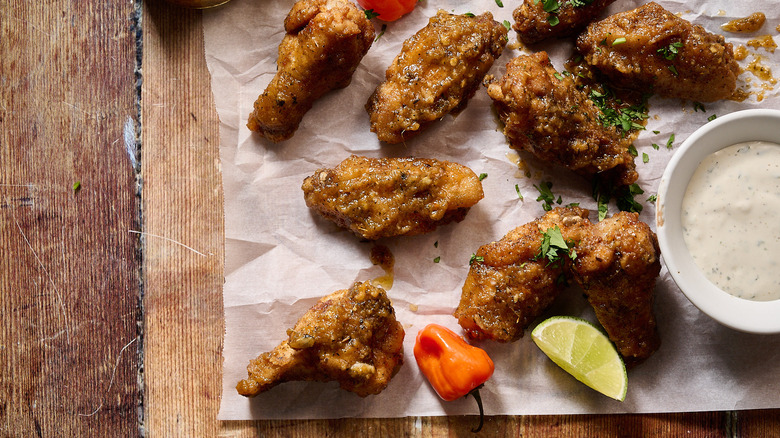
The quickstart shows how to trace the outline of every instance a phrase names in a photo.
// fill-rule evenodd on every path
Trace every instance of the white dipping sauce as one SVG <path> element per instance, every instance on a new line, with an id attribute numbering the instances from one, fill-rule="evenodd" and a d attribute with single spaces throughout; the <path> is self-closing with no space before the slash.
<path id="1" fill-rule="evenodd" d="M 780 145 L 766 142 L 746 142 L 727 147 L 708 156 L 702 161 L 689 182 L 682 204 L 682 223 L 685 242 L 695 262 L 709 280 L 723 290 L 737 297 L 757 301 L 780 300 Z"/>

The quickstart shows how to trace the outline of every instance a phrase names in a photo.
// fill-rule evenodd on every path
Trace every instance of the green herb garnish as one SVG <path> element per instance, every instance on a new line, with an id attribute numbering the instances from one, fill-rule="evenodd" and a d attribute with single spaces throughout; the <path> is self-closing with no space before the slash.
<path id="1" fill-rule="evenodd" d="M 383 24 L 380 31 L 376 37 L 374 41 L 374 42 L 378 41 L 380 37 L 384 34 L 387 28 L 387 24 Z"/>
<path id="2" fill-rule="evenodd" d="M 504 20 L 503 23 L 504 26 L 508 31 L 511 30 L 511 24 L 508 20 Z"/>
<path id="3" fill-rule="evenodd" d="M 515 189 L 520 200 L 524 200 L 524 198 L 520 191 L 519 186 L 518 184 L 515 184 Z"/>
<path id="4" fill-rule="evenodd" d="M 478 177 L 479 181 L 481 181 L 487 178 L 488 174 L 486 173 L 480 173 Z"/>
<path id="5" fill-rule="evenodd" d="M 442 257 L 438 256 L 434 258 L 433 261 L 435 263 L 439 263 L 441 258 Z"/>
<path id="6" fill-rule="evenodd" d="M 476 254 L 472 254 L 469 261 L 469 265 L 471 265 L 476 262 L 484 262 L 484 257 L 482 256 L 477 256 Z"/>
<path id="7" fill-rule="evenodd" d="M 718 115 L 714 114 L 712 115 L 706 120 L 711 121 L 712 121 L 716 119 Z"/>
<path id="8" fill-rule="evenodd" d="M 647 202 L 654 203 L 656 202 L 657 198 L 657 194 L 654 194 L 647 198 Z"/>
<path id="9" fill-rule="evenodd" d="M 500 7 L 503 7 L 504 6 L 501 0 L 495 0 L 496 4 Z"/>
<path id="10" fill-rule="evenodd" d="M 679 52 L 679 49 L 683 47 L 683 42 L 674 42 L 665 47 L 658 49 L 657 52 L 658 53 L 667 60 L 671 60 L 675 59 Z"/>
<path id="11" fill-rule="evenodd" d="M 619 37 L 621 38 L 617 38 L 612 42 L 612 46 L 614 46 L 626 43 L 627 41 L 625 37 Z"/>
<path id="12" fill-rule="evenodd" d="M 78 193 L 80 191 L 81 187 L 81 183 L 80 181 L 76 181 L 73 185 L 73 189 L 74 193 Z"/>
<path id="13" fill-rule="evenodd" d="M 643 152 L 642 155 L 642 159 L 643 163 L 648 163 L 649 161 L 649 156 L 648 154 Z"/>
<path id="14" fill-rule="evenodd" d="M 539 250 L 532 260 L 536 261 L 546 259 L 548 262 L 547 266 L 562 268 L 566 259 L 575 260 L 577 256 L 576 252 L 574 248 L 575 244 L 573 241 L 567 241 L 563 238 L 562 233 L 557 224 L 555 226 L 547 229 L 542 235 L 542 242 Z"/>
<path id="15" fill-rule="evenodd" d="M 675 135 L 676 134 L 672 133 L 669 138 L 666 144 L 666 148 L 668 149 L 672 149 L 673 147 L 673 143 L 675 139 Z"/>

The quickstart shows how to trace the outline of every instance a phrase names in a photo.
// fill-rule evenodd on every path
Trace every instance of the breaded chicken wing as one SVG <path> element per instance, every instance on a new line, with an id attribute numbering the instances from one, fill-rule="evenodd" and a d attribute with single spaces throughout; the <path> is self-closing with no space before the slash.
<path id="1" fill-rule="evenodd" d="M 342 389 L 353 392 L 362 397 L 382 392 L 403 364 L 403 347 L 404 331 L 402 325 L 396 320 L 393 307 L 384 290 L 367 282 L 358 282 L 348 289 L 335 292 L 323 298 L 302 317 L 288 333 L 288 338 L 270 352 L 264 353 L 252 360 L 248 366 L 248 378 L 239 382 L 237 388 L 239 394 L 249 397 L 254 396 L 284 382 L 300 380 L 309 381 L 338 381 Z"/>
<path id="2" fill-rule="evenodd" d="M 706 102 L 729 98 L 735 91 L 739 68 L 734 58 L 732 44 L 726 42 L 723 36 L 710 33 L 700 26 L 691 23 L 666 10 L 654 1 L 633 10 L 617 14 L 589 25 L 587 29 L 577 40 L 577 48 L 587 62 L 592 65 L 610 80 L 615 86 L 634 89 L 663 96 Z"/>
<path id="3" fill-rule="evenodd" d="M 629 152 L 631 138 L 620 134 L 615 126 L 604 126 L 599 119 L 600 111 L 584 92 L 579 90 L 571 77 L 559 74 L 552 65 L 546 52 L 538 52 L 531 55 L 522 55 L 508 62 L 505 75 L 499 80 L 489 77 L 485 79 L 487 90 L 504 124 L 504 133 L 513 149 L 529 152 L 543 160 L 564 166 L 588 178 L 598 176 L 602 180 L 617 186 L 631 185 L 638 179 L 633 156 Z"/>
<path id="4" fill-rule="evenodd" d="M 659 348 L 660 344 L 653 307 L 655 283 L 660 271 L 659 247 L 656 236 L 647 224 L 639 221 L 636 213 L 620 212 L 593 225 L 576 246 L 577 256 L 572 266 L 575 281 L 582 287 L 599 321 L 629 366 L 643 361 Z"/>
<path id="5" fill-rule="evenodd" d="M 284 23 L 286 34 L 279 47 L 276 74 L 265 90 L 257 99 L 247 124 L 248 128 L 275 142 L 286 140 L 293 136 L 304 116 L 316 100 L 329 91 L 349 85 L 354 72 L 371 45 L 375 35 L 373 25 L 361 10 L 348 0 L 300 0 L 294 4 Z"/>
<path id="6" fill-rule="evenodd" d="M 567 37 L 578 33 L 593 20 L 608 6 L 616 0 L 582 0 L 578 1 L 564 0 L 559 2 L 559 7 L 555 13 L 545 12 L 545 2 L 537 0 L 524 0 L 522 4 L 514 10 L 513 15 L 515 22 L 513 29 L 517 32 L 519 40 L 526 44 L 534 44 L 549 38 Z"/>
<path id="7" fill-rule="evenodd" d="M 481 246 L 473 258 L 462 292 L 461 300 L 454 314 L 469 337 L 473 339 L 488 339 L 504 342 L 515 341 L 521 337 L 525 328 L 551 305 L 565 284 L 568 271 L 567 265 L 550 265 L 547 259 L 537 259 L 544 233 L 547 229 L 558 226 L 565 240 L 578 240 L 591 224 L 587 219 L 588 212 L 580 208 L 556 208 L 536 220 L 514 229 L 500 240 Z"/>
<path id="8" fill-rule="evenodd" d="M 430 19 L 428 25 L 404 42 L 402 50 L 386 71 L 386 80 L 378 86 L 367 102 L 366 109 L 370 117 L 371 131 L 376 133 L 380 141 L 391 143 L 399 143 L 417 134 L 427 125 L 450 113 L 456 113 L 464 109 L 493 63 L 501 54 L 508 40 L 507 29 L 488 12 L 478 16 L 454 15 L 441 10 Z"/>
<path id="9" fill-rule="evenodd" d="M 636 213 L 621 212 L 594 225 L 588 219 L 589 211 L 576 207 L 555 208 L 537 220 L 517 228 L 498 241 L 479 247 L 463 287 L 460 303 L 454 314 L 469 337 L 476 339 L 490 339 L 503 342 L 513 341 L 522 336 L 525 328 L 552 304 L 567 280 L 572 280 L 583 289 L 599 321 L 630 367 L 650 357 L 661 345 L 653 309 L 655 283 L 660 270 L 659 251 L 656 236 L 647 225 L 639 221 Z M 564 241 L 571 242 L 570 254 L 575 254 L 573 259 L 566 258 L 555 264 L 537 256 L 545 231 L 557 226 Z"/>
<path id="10" fill-rule="evenodd" d="M 470 207 L 476 204 L 484 195 L 478 176 L 470 169 L 457 163 L 420 158 L 371 158 L 351 156 L 333 169 L 321 169 L 305 179 L 302 186 L 306 204 L 324 217 L 349 230 L 363 239 L 373 240 L 385 237 L 420 234 L 434 230 L 438 225 L 463 220 Z"/>

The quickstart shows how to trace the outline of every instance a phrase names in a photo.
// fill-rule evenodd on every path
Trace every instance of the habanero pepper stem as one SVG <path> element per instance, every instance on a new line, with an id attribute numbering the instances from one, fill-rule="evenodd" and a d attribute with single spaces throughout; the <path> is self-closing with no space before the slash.
<path id="1" fill-rule="evenodd" d="M 436 324 L 429 324 L 418 333 L 414 349 L 414 356 L 419 367 L 439 396 L 446 401 L 451 401 L 470 394 L 477 401 L 480 412 L 480 425 L 472 432 L 478 432 L 482 428 L 484 420 L 483 406 L 478 391 L 494 372 L 494 364 L 485 351 L 469 344 L 459 335 L 447 328 Z"/>

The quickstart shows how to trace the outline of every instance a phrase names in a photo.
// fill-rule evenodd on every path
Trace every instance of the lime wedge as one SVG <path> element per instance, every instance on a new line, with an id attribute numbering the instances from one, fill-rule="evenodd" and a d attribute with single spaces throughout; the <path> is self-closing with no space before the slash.
<path id="1" fill-rule="evenodd" d="M 532 332 L 532 338 L 535 344 L 555 363 L 587 386 L 607 396 L 620 401 L 625 399 L 627 388 L 627 376 L 625 364 L 612 343 L 600 329 L 588 321 L 579 318 L 564 316 L 556 316 L 541 322 Z"/>

